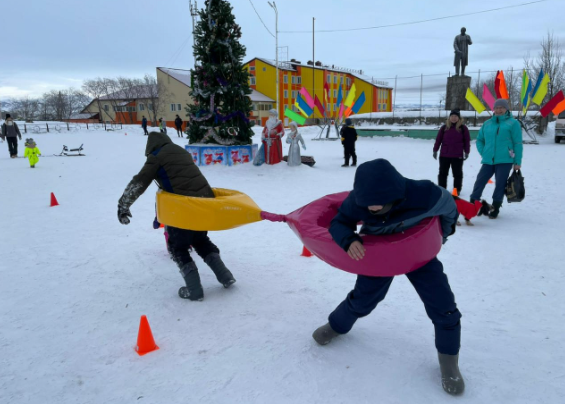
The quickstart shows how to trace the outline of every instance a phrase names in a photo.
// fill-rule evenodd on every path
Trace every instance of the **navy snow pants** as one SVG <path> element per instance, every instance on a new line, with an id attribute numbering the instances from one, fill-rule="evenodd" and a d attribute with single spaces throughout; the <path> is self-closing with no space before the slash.
<path id="1" fill-rule="evenodd" d="M 424 304 L 426 312 L 435 327 L 435 344 L 438 351 L 443 354 L 455 355 L 459 353 L 461 328 L 460 323 L 461 314 L 457 308 L 454 297 L 449 285 L 447 277 L 443 271 L 443 264 L 435 257 L 434 259 L 422 267 L 406 275 L 416 290 Z M 374 310 L 380 301 L 384 299 L 393 280 L 393 277 L 371 277 L 358 275 L 354 290 L 349 293 L 347 297 L 329 316 L 329 323 L 333 330 L 341 334 L 349 332 L 358 318 L 366 316 Z"/>

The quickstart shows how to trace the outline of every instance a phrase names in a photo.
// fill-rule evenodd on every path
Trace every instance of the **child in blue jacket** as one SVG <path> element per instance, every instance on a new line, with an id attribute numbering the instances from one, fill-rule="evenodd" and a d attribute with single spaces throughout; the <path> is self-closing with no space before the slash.
<path id="1" fill-rule="evenodd" d="M 439 216 L 444 240 L 455 232 L 458 213 L 453 197 L 449 192 L 427 180 L 418 181 L 405 178 L 385 159 L 377 159 L 360 165 L 355 174 L 354 187 L 339 209 L 338 213 L 331 223 L 329 230 L 334 240 L 354 260 L 364 259 L 363 239 L 356 232 L 359 221 L 363 223 L 360 233 L 377 235 L 401 232 L 415 225 L 425 218 Z M 435 328 L 435 344 L 438 352 L 444 390 L 451 394 L 461 394 L 464 389 L 464 382 L 458 367 L 458 356 L 460 345 L 460 314 L 441 262 L 436 257 L 420 268 L 406 274 L 423 302 L 427 313 Z M 328 323 L 314 331 L 313 338 L 321 345 L 325 345 L 335 337 L 349 332 L 358 318 L 366 316 L 384 299 L 394 277 L 373 277 L 358 275 L 355 287 L 341 304 L 330 314 Z"/>

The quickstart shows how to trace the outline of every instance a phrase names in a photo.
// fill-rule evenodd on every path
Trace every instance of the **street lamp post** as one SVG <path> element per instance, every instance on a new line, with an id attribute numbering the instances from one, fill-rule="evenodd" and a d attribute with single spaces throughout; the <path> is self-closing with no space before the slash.
<path id="1" fill-rule="evenodd" d="M 278 11 L 276 5 L 274 1 L 269 1 L 268 4 L 274 9 L 276 17 L 276 26 L 275 31 L 276 31 L 275 35 L 276 41 L 276 60 L 275 58 L 276 66 L 276 98 L 277 112 L 278 114 L 280 110 L 279 99 L 279 82 L 278 61 Z"/>

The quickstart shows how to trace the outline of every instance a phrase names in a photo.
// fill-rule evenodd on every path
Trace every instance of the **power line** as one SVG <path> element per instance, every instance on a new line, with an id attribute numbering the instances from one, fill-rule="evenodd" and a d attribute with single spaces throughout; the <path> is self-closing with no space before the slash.
<path id="1" fill-rule="evenodd" d="M 340 29 L 332 30 L 317 30 L 314 32 L 321 33 L 344 32 L 366 30 L 386 28 L 400 26 L 411 25 L 434 21 L 435 21 L 457 17 L 481 14 L 491 12 L 512 8 L 520 7 L 534 4 L 549 1 L 547 0 L 539 0 L 531 2 L 497 8 L 474 12 L 458 14 L 453 15 L 434 18 L 425 20 L 421 20 L 408 22 L 361 28 Z M 311 34 L 313 31 L 279 31 L 279 33 L 306 33 Z"/>
<path id="2" fill-rule="evenodd" d="M 259 19 L 261 21 L 265 28 L 273 38 L 274 37 L 276 36 L 272 34 L 272 33 L 268 28 L 261 18 L 259 14 L 255 8 L 255 7 L 252 1 L 250 0 L 249 0 Z"/>

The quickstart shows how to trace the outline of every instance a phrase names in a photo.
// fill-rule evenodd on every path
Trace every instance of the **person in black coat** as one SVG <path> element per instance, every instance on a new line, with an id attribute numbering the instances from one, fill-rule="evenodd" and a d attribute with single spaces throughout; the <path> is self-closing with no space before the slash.
<path id="1" fill-rule="evenodd" d="M 147 119 L 144 115 L 142 118 L 141 125 L 144 131 L 144 135 L 148 135 L 149 134 L 147 130 Z"/>
<path id="2" fill-rule="evenodd" d="M 174 123 L 177 131 L 178 138 L 179 137 L 183 137 L 182 126 L 183 122 L 177 113 Z"/>
<path id="3" fill-rule="evenodd" d="M 378 235 L 400 233 L 416 225 L 425 218 L 438 217 L 444 242 L 455 232 L 458 211 L 452 195 L 446 190 L 427 180 L 413 180 L 403 177 L 386 159 L 376 159 L 360 165 L 356 172 L 353 189 L 340 207 L 329 228 L 333 240 L 354 260 L 362 260 L 366 254 L 361 234 Z M 441 262 L 436 257 L 419 268 L 406 274 L 423 302 L 428 316 L 433 322 L 435 329 L 435 343 L 442 375 L 443 389 L 450 394 L 461 394 L 464 389 L 464 382 L 458 367 L 458 356 L 460 347 L 461 317 Z M 334 338 L 349 332 L 357 320 L 370 314 L 385 297 L 394 278 L 358 275 L 354 288 L 329 316 L 328 323 L 318 328 L 312 335 L 319 345 L 328 344 Z M 357 231 L 358 222 L 362 223 L 361 230 Z"/>
<path id="4" fill-rule="evenodd" d="M 344 157 L 345 161 L 342 167 L 349 167 L 349 162 L 351 156 L 352 158 L 352 162 L 351 166 L 355 167 L 357 164 L 357 156 L 355 152 L 355 143 L 357 139 L 357 133 L 352 123 L 351 119 L 347 118 L 345 121 L 345 125 L 341 128 L 340 134 L 341 138 L 341 142 L 344 148 Z"/>

